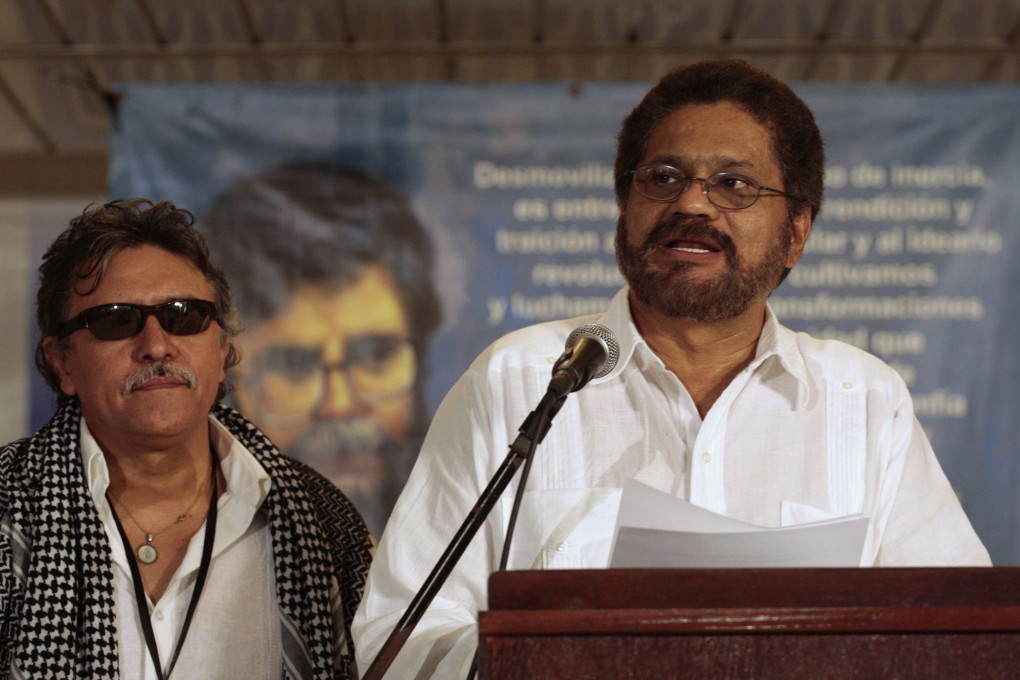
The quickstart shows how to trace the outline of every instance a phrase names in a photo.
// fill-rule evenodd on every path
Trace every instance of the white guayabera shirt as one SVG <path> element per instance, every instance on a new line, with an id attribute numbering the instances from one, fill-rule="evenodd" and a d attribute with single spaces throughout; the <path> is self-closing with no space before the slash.
<path id="1" fill-rule="evenodd" d="M 511 333 L 488 348 L 454 386 L 438 410 L 414 470 L 383 535 L 353 629 L 359 668 L 366 669 L 507 453 L 523 421 L 545 393 L 552 367 L 571 331 L 582 323 L 600 322 L 617 335 L 621 358 L 613 371 L 568 397 L 536 455 L 512 541 L 509 569 L 606 567 L 623 481 L 632 478 L 716 512 L 765 527 L 786 526 L 859 513 L 870 518 L 861 566 L 989 565 L 989 557 L 965 515 L 914 415 L 909 392 L 896 372 L 877 358 L 841 342 L 818 339 L 781 327 L 769 309 L 754 361 L 730 383 L 703 420 L 683 385 L 650 350 L 631 321 L 626 288 L 616 296 L 606 314 L 538 325 Z M 391 668 L 394 677 L 465 677 L 474 650 L 476 612 L 486 606 L 486 579 L 498 565 L 518 475 L 479 532 Z"/>

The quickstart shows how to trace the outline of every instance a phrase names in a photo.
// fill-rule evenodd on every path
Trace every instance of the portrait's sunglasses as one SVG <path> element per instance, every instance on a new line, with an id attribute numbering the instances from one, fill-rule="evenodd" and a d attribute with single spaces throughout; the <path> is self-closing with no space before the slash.
<path id="1" fill-rule="evenodd" d="M 140 333 L 150 315 L 155 316 L 160 325 L 167 333 L 180 336 L 193 335 L 205 331 L 213 320 L 218 320 L 216 306 L 213 302 L 197 299 L 171 300 L 157 305 L 139 305 L 127 303 L 113 303 L 101 305 L 84 310 L 71 319 L 61 324 L 55 336 L 62 339 L 82 328 L 87 328 L 96 339 L 107 341 L 127 339 Z"/>

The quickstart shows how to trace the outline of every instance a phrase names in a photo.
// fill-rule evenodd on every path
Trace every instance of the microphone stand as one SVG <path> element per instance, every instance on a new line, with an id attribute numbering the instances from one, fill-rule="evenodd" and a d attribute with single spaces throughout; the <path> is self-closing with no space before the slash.
<path id="1" fill-rule="evenodd" d="M 369 667 L 362 680 L 380 680 L 388 669 L 464 552 L 520 466 L 531 454 L 549 430 L 552 421 L 567 398 L 550 389 L 520 427 L 518 436 L 510 446 L 509 453 L 481 494 L 478 501 L 455 535 Z"/>

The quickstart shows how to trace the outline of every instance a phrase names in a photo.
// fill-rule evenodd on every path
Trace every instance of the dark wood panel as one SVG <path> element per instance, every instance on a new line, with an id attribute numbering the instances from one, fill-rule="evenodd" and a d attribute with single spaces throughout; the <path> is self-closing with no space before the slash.
<path id="1" fill-rule="evenodd" d="M 902 569 L 629 570 L 503 572 L 490 577 L 489 610 L 480 614 L 480 676 L 488 680 L 618 678 L 774 679 L 972 678 L 986 680 L 1020 677 L 1020 568 L 906 568 Z"/>

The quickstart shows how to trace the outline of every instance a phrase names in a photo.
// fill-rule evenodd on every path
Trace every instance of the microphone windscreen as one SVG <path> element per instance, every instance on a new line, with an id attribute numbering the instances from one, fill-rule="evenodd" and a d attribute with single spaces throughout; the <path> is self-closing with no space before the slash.
<path id="1" fill-rule="evenodd" d="M 601 341 L 606 348 L 606 358 L 600 369 L 592 375 L 592 379 L 603 377 L 612 371 L 619 359 L 619 343 L 611 330 L 600 324 L 591 323 L 581 325 L 571 332 L 566 341 L 565 346 L 569 350 L 581 337 L 592 337 Z"/>

